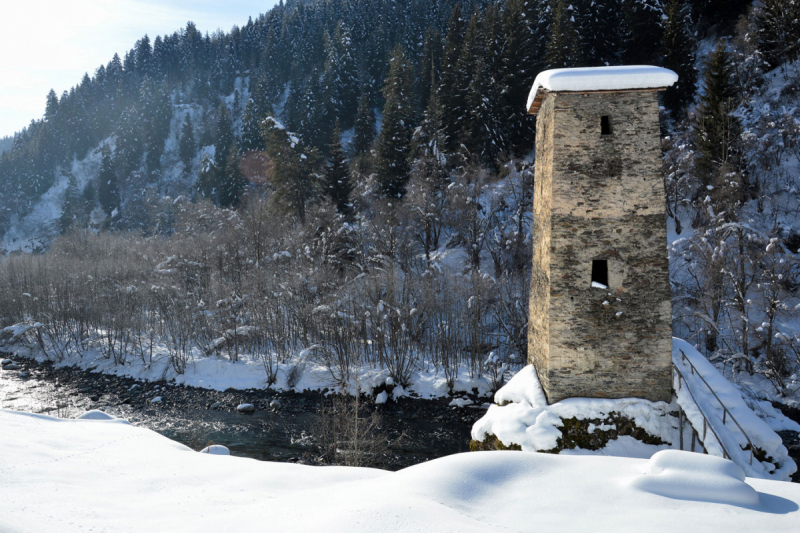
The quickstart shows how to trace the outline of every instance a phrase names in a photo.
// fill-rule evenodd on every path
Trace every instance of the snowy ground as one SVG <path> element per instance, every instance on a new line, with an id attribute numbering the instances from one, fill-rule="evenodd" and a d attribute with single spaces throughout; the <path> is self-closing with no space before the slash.
<path id="1" fill-rule="evenodd" d="M 724 378 L 713 365 L 688 343 L 680 339 L 673 339 L 673 359 L 685 380 L 679 388 L 676 380 L 677 401 L 670 404 L 634 398 L 608 399 L 571 398 L 549 405 L 532 364 L 525 367 L 494 395 L 494 403 L 484 416 L 473 425 L 472 439 L 482 442 L 490 435 L 497 437 L 505 446 L 518 445 L 525 451 L 542 451 L 556 448 L 564 421 L 574 417 L 580 420 L 604 420 L 612 413 L 617 413 L 633 421 L 638 427 L 668 444 L 659 446 L 649 445 L 629 437 L 612 440 L 605 448 L 595 451 L 578 449 L 565 451 L 569 454 L 594 454 L 646 458 L 662 450 L 680 447 L 678 420 L 669 414 L 678 411 L 678 404 L 682 407 L 688 419 L 699 432 L 703 425 L 703 413 L 697 408 L 698 404 L 712 426 L 705 441 L 708 453 L 722 457 L 721 442 L 735 462 L 743 467 L 748 476 L 787 481 L 797 468 L 776 431 L 787 430 L 800 432 L 800 425 L 784 416 L 769 403 L 751 400 L 749 404 L 744 401 L 737 387 Z M 769 460 L 750 462 L 750 453 L 742 450 L 749 445 L 748 437 L 756 448 L 765 452 Z M 729 410 L 726 415 L 711 391 L 709 386 Z M 686 385 L 687 380 L 694 396 L 690 396 Z M 684 436 L 690 435 L 688 426 Z M 718 442 L 713 435 L 720 436 Z"/>
<path id="2" fill-rule="evenodd" d="M 342 467 L 313 467 L 194 452 L 155 433 L 118 420 L 67 420 L 0 410 L 0 427 L 4 428 L 0 451 L 0 531 L 11 533 L 54 531 L 291 531 L 357 532 L 394 531 L 479 532 L 506 531 L 693 531 L 712 532 L 749 531 L 796 531 L 800 520 L 800 485 L 747 478 L 732 463 L 713 457 L 683 452 L 662 452 L 649 461 L 628 458 L 564 456 L 514 452 L 483 452 L 455 455 L 396 472 Z"/>
<path id="3" fill-rule="evenodd" d="M 262 359 L 243 356 L 235 363 L 222 354 L 207 356 L 194 349 L 184 374 L 175 374 L 165 348 L 156 346 L 152 361 L 147 363 L 132 357 L 123 365 L 116 365 L 112 359 L 105 357 L 98 347 L 80 353 L 70 352 L 56 366 L 76 366 L 93 371 L 145 380 L 175 379 L 175 383 L 221 391 L 231 388 L 242 390 L 266 388 L 266 374 Z M 314 361 L 313 352 L 307 350 L 299 352 L 291 362 L 278 364 L 277 381 L 272 387 L 278 390 L 297 391 L 335 389 L 335 383 L 328 368 Z M 422 398 L 435 398 L 447 396 L 449 392 L 446 379 L 442 371 L 437 372 L 432 364 L 424 363 L 413 373 L 408 391 L 397 385 L 392 390 L 393 399 L 412 394 Z M 391 381 L 387 370 L 364 366 L 357 370 L 350 392 L 357 387 L 368 395 L 377 387 Z M 454 386 L 454 392 L 476 393 L 481 396 L 490 396 L 490 384 L 485 378 L 476 376 L 471 379 L 468 368 L 460 368 Z M 19 356 L 45 361 L 48 357 L 37 348 L 31 349 L 17 345 L 12 348 Z M 288 377 L 295 366 L 299 374 L 298 381 L 291 386 L 288 381 Z M 0 330 L 4 331 L 21 327 L 17 325 Z"/>

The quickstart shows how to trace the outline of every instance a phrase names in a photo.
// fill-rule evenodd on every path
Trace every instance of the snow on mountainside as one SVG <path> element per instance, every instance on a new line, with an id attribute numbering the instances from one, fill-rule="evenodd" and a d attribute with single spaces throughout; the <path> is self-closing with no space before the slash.
<path id="1" fill-rule="evenodd" d="M 568 457 L 534 453 L 492 452 L 458 454 L 394 472 L 362 468 L 306 466 L 195 452 L 151 431 L 135 427 L 122 420 L 67 420 L 0 410 L 0 426 L 6 430 L 0 448 L 0 530 L 21 533 L 45 531 L 248 531 L 258 528 L 284 532 L 315 532 L 434 531 L 438 532 L 579 531 L 609 532 L 628 531 L 668 532 L 793 531 L 800 518 L 800 485 L 746 478 L 738 467 L 715 457 L 673 451 L 661 452 L 648 461 L 615 457 Z"/>

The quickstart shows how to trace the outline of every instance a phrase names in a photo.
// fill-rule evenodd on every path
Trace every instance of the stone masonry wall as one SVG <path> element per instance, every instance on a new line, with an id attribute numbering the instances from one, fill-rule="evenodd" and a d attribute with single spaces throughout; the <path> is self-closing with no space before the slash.
<path id="1" fill-rule="evenodd" d="M 529 359 L 535 365 L 550 403 L 569 397 L 633 397 L 669 401 L 671 394 L 671 306 L 657 93 L 650 91 L 603 93 L 550 93 L 542 104 L 537 122 L 537 161 L 534 206 L 534 261 L 531 288 L 529 339 Z M 609 289 L 591 288 L 591 267 L 594 259 L 608 260 Z M 612 135 L 601 135 L 601 118 L 604 114 L 611 118 Z"/>

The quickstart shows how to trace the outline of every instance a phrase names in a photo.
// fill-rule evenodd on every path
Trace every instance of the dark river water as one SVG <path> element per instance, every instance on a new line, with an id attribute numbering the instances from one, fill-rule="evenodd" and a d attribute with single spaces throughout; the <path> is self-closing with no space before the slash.
<path id="1" fill-rule="evenodd" d="M 198 450 L 210 442 L 227 446 L 232 454 L 264 460 L 316 463 L 319 456 L 317 442 L 318 413 L 325 398 L 319 392 L 292 393 L 258 390 L 220 392 L 155 382 L 142 382 L 127 378 L 97 374 L 74 368 L 55 368 L 51 365 L 15 358 L 20 370 L 0 370 L 0 408 L 44 414 L 64 418 L 74 418 L 91 409 L 98 409 L 154 431 Z M 388 450 L 373 459 L 372 466 L 394 470 L 447 455 L 468 451 L 472 424 L 486 411 L 483 407 L 452 408 L 448 406 L 450 399 L 429 400 L 403 398 L 380 406 L 367 405 L 366 411 L 376 410 L 381 418 L 381 436 L 388 444 Z M 238 413 L 235 407 L 242 403 L 251 403 L 257 408 L 253 414 Z M 150 402 L 154 394 L 162 397 L 161 403 Z"/>

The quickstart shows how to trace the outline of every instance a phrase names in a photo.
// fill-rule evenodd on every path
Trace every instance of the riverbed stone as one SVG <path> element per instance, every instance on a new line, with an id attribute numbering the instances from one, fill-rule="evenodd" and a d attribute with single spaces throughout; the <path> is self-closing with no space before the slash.
<path id="1" fill-rule="evenodd" d="M 3 369 L 8 371 L 12 371 L 19 370 L 21 367 L 17 364 L 12 362 L 12 363 L 3 366 Z"/>
<path id="2" fill-rule="evenodd" d="M 256 409 L 254 405 L 249 403 L 242 403 L 237 406 L 237 411 L 244 413 L 251 413 L 255 411 Z"/>

